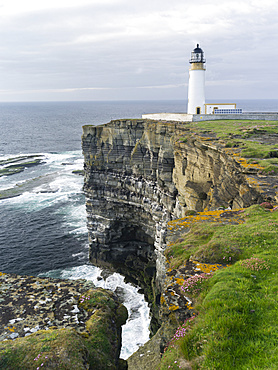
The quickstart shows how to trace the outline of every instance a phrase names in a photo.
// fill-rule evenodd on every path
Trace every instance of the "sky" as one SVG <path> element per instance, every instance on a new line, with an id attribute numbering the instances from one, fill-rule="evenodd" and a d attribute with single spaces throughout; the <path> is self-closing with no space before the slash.
<path id="1" fill-rule="evenodd" d="M 277 0 L 194 0 L 26 0 L 0 0 L 0 102 L 15 101 L 137 100 L 187 99 L 189 60 L 191 52 L 198 42 L 205 53 L 206 62 L 206 99 L 278 99 L 278 9 Z"/>

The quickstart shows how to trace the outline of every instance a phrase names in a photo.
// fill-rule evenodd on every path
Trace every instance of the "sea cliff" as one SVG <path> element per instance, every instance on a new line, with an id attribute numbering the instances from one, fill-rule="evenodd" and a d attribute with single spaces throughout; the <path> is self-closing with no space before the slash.
<path id="1" fill-rule="evenodd" d="M 87 211 L 91 261 L 97 265 L 104 266 L 111 263 L 128 274 L 133 268 L 151 278 L 155 276 L 155 284 L 160 290 L 163 285 L 165 274 L 165 258 L 163 254 L 166 245 L 167 223 L 171 220 L 184 217 L 190 209 L 197 211 L 223 209 L 238 209 L 265 201 L 275 200 L 276 196 L 271 177 L 260 178 L 258 174 L 260 166 L 249 164 L 234 150 L 225 147 L 225 143 L 216 139 L 214 134 L 196 135 L 187 123 L 163 122 L 144 120 L 117 120 L 101 126 L 84 126 L 82 140 L 85 174 L 84 187 Z"/>
<path id="2" fill-rule="evenodd" d="M 277 345 L 278 325 L 278 265 L 277 258 L 278 218 L 278 146 L 278 122 L 232 121 L 196 123 L 161 122 L 141 120 L 117 120 L 101 126 L 84 126 L 82 141 L 84 157 L 84 189 L 86 200 L 91 261 L 97 265 L 122 272 L 127 278 L 141 286 L 152 309 L 152 338 L 128 359 L 128 370 L 161 369 L 208 369 L 257 368 L 264 369 L 275 368 L 278 361 Z M 85 281 L 68 281 L 0 273 L 0 367 L 4 369 L 62 368 L 99 369 L 127 369 L 127 362 L 119 359 L 121 341 L 121 327 L 127 318 L 127 311 L 112 292 L 94 288 L 92 283 Z"/>
<path id="3" fill-rule="evenodd" d="M 140 120 L 116 120 L 104 125 L 83 127 L 82 145 L 84 157 L 86 207 L 87 211 L 90 249 L 90 261 L 97 265 L 113 267 L 141 286 L 152 307 L 153 318 L 152 333 L 160 327 L 158 333 L 152 340 L 157 353 L 144 364 L 143 358 L 129 359 L 129 369 L 147 368 L 158 364 L 160 353 L 173 333 L 171 329 L 177 324 L 194 315 L 190 299 L 181 294 L 179 285 L 172 282 L 182 280 L 206 270 L 213 271 L 226 266 L 218 263 L 217 269 L 212 257 L 199 257 L 199 262 L 209 263 L 206 267 L 198 266 L 198 261 L 188 260 L 182 268 L 169 271 L 169 262 L 165 249 L 190 229 L 190 222 L 185 221 L 187 217 L 206 218 L 205 211 L 212 222 L 240 224 L 240 209 L 264 202 L 277 202 L 276 166 L 271 174 L 259 161 L 249 161 L 242 154 L 243 144 L 239 139 L 250 143 L 261 140 L 262 144 L 271 145 L 277 142 L 276 134 L 246 128 L 241 135 L 229 129 L 231 122 L 216 123 L 221 127 L 227 123 L 228 131 L 225 138 L 212 130 L 195 123 L 162 122 L 138 119 Z M 276 158 L 277 150 L 271 146 L 271 156 Z M 174 220 L 182 220 L 178 226 L 173 226 Z"/>

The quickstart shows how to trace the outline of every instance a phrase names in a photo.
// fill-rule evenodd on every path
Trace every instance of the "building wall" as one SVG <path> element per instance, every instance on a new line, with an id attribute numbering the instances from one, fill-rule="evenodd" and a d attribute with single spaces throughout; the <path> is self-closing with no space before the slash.
<path id="1" fill-rule="evenodd" d="M 196 114 L 197 112 L 197 107 L 200 107 L 200 113 L 203 114 L 205 113 L 205 70 L 203 69 L 190 69 L 189 74 L 188 98 L 188 106 L 187 113 L 190 114 Z"/>
<path id="2" fill-rule="evenodd" d="M 147 119 L 163 121 L 176 121 L 181 122 L 185 121 L 188 122 L 192 122 L 193 120 L 193 116 L 192 114 L 178 113 L 154 113 L 152 114 L 143 114 L 142 117 L 143 119 Z"/>
<path id="3" fill-rule="evenodd" d="M 218 120 L 269 120 L 278 121 L 278 113 L 275 112 L 271 113 L 253 113 L 231 114 L 216 114 L 218 115 L 210 114 L 198 114 L 172 113 L 164 113 L 146 114 L 142 115 L 142 119 L 149 119 L 163 121 L 191 122 L 205 121 Z"/>
<path id="4" fill-rule="evenodd" d="M 234 109 L 236 108 L 236 104 L 232 103 L 220 104 L 221 103 L 217 104 L 205 104 L 205 114 L 213 114 L 215 109 Z"/>

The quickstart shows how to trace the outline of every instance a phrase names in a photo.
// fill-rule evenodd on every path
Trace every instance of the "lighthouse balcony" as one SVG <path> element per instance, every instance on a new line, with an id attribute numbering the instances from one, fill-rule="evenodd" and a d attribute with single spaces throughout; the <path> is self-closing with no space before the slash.
<path id="1" fill-rule="evenodd" d="M 206 63 L 206 61 L 204 57 L 196 57 L 196 55 L 193 55 L 189 61 L 189 63 Z"/>

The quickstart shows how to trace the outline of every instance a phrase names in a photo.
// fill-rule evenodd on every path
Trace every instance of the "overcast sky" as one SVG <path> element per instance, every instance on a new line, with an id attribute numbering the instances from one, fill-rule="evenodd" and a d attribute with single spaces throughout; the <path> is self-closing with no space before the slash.
<path id="1" fill-rule="evenodd" d="M 206 99 L 278 99 L 278 7 L 277 0 L 194 0 L 19 0 L 0 0 L 0 101 L 122 100 L 137 99 L 186 99 L 187 95 L 189 60 L 191 52 L 198 42 L 204 51 L 207 62 L 206 81 Z"/>

